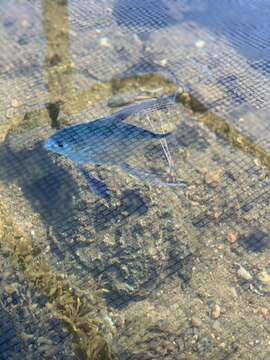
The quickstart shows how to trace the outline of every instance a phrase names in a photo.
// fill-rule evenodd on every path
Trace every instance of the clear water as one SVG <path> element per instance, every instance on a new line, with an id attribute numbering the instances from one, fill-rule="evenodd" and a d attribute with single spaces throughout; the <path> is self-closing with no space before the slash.
<path id="1" fill-rule="evenodd" d="M 267 359 L 269 355 L 269 296 L 270 292 L 269 183 L 270 151 L 269 138 L 269 7 L 267 1 L 208 1 L 162 0 L 40 1 L 0 1 L 0 83 L 0 240 L 1 286 L 0 359 L 34 358 L 83 359 Z M 48 150 L 43 143 L 59 130 L 72 125 L 78 125 L 67 144 L 75 147 L 77 159 L 91 148 L 91 160 L 84 170 L 68 154 L 69 148 L 60 154 Z M 109 134 L 101 133 L 98 123 L 91 141 L 75 134 L 82 124 L 109 116 L 124 109 L 127 118 L 118 117 L 117 124 L 103 127 Z M 102 162 L 95 161 L 93 142 L 102 153 Z M 146 109 L 139 104 L 151 100 L 154 105 Z M 152 134 L 172 133 L 162 140 Z M 109 191 L 110 199 L 104 195 L 103 185 Z M 186 187 L 168 186 L 184 182 Z M 168 97 L 174 100 L 161 106 Z"/>

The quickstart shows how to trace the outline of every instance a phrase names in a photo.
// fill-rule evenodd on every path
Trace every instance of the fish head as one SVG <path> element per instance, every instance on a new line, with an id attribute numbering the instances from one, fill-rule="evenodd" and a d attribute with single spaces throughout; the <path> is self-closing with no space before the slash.
<path id="1" fill-rule="evenodd" d="M 90 140 L 89 142 L 87 128 L 83 125 L 73 125 L 59 130 L 47 139 L 44 143 L 44 148 L 49 151 L 56 153 L 78 163 L 84 163 L 90 161 L 93 156 L 92 146 L 96 146 L 94 142 L 92 145 Z"/>
<path id="2" fill-rule="evenodd" d="M 63 135 L 62 131 L 60 130 L 48 138 L 44 143 L 44 147 L 45 149 L 61 155 L 67 155 L 70 149 L 70 144 L 68 140 Z"/>

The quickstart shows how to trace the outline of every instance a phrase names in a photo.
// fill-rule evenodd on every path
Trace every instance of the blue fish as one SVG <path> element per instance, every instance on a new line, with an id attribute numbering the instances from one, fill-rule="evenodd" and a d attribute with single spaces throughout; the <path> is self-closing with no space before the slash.
<path id="1" fill-rule="evenodd" d="M 123 110 L 106 117 L 85 123 L 69 126 L 58 131 L 48 139 L 45 145 L 46 149 L 59 154 L 82 165 L 91 163 L 97 165 L 117 165 L 126 161 L 128 156 L 138 149 L 141 144 L 154 139 L 161 139 L 167 137 L 170 133 L 162 134 L 156 134 L 148 130 L 123 122 L 128 116 L 149 107 L 152 109 L 157 103 L 156 99 L 142 103 L 134 105 Z"/>
<path id="2" fill-rule="evenodd" d="M 106 185 L 103 183 L 98 184 L 98 180 L 91 175 L 82 167 L 87 164 L 102 165 L 116 165 L 121 167 L 124 171 L 129 172 L 130 167 L 126 162 L 128 157 L 146 142 L 165 138 L 171 134 L 167 133 L 158 134 L 123 121 L 128 117 L 143 110 L 150 109 L 149 111 L 154 111 L 167 107 L 171 100 L 170 97 L 163 101 L 155 99 L 130 106 L 109 116 L 85 123 L 69 126 L 58 131 L 50 137 L 45 143 L 45 149 L 61 155 L 75 162 L 80 168 L 90 187 L 99 195 L 103 195 L 102 197 L 108 199 L 109 195 Z M 139 172 L 134 170 L 129 173 L 142 179 L 143 177 L 139 175 Z"/>

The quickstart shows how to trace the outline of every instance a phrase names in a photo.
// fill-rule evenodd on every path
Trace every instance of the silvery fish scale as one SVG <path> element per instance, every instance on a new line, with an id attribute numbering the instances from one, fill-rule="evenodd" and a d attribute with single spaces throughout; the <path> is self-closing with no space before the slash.
<path id="1" fill-rule="evenodd" d="M 112 115 L 101 119 L 86 123 L 70 126 L 58 131 L 48 139 L 45 146 L 49 150 L 62 155 L 74 161 L 79 164 L 85 164 L 90 163 L 98 165 L 106 164 L 107 165 L 115 165 L 125 163 L 128 157 L 150 140 L 157 139 L 162 139 L 169 134 L 156 134 L 150 131 L 122 121 L 130 115 L 143 109 L 150 106 L 156 105 L 156 99 L 142 104 L 137 104 Z"/>

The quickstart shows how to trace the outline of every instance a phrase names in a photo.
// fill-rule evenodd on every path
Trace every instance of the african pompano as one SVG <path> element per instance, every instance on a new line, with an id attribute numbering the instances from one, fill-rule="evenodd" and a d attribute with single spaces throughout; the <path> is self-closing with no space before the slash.
<path id="1" fill-rule="evenodd" d="M 46 149 L 64 156 L 80 165 L 89 163 L 99 165 L 118 165 L 126 162 L 128 156 L 135 151 L 141 144 L 154 139 L 161 139 L 167 137 L 170 133 L 157 134 L 145 129 L 123 122 L 128 116 L 150 107 L 150 108 L 157 104 L 156 100 L 152 100 L 146 102 L 134 105 L 106 117 L 89 122 L 76 125 L 69 126 L 58 131 L 47 140 L 45 144 Z"/>
<path id="2" fill-rule="evenodd" d="M 110 203 L 110 195 L 106 184 L 92 176 L 84 167 L 85 164 L 104 165 L 118 165 L 125 171 L 131 175 L 138 177 L 142 181 L 147 181 L 161 185 L 177 186 L 184 187 L 184 183 L 165 183 L 148 174 L 144 174 L 139 170 L 127 164 L 127 158 L 146 142 L 156 139 L 164 139 L 171 133 L 166 133 L 158 134 L 148 130 L 123 122 L 129 116 L 149 108 L 149 112 L 166 108 L 172 102 L 172 98 L 169 97 L 161 100 L 152 100 L 130 106 L 109 116 L 85 123 L 69 126 L 58 131 L 47 140 L 44 145 L 47 150 L 54 152 L 74 161 L 84 176 L 89 186 L 98 195 Z"/>

